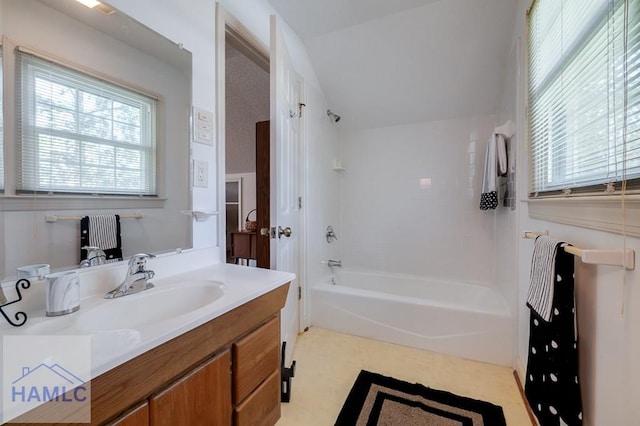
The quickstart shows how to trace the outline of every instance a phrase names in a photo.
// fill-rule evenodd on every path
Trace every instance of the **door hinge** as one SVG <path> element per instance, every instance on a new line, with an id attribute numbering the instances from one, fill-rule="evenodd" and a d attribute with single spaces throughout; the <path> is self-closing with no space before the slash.
<path id="1" fill-rule="evenodd" d="M 299 285 L 298 287 L 298 300 L 301 300 L 302 296 L 302 289 Z"/>
<path id="2" fill-rule="evenodd" d="M 302 197 L 298 197 L 298 208 L 301 209 L 302 209 Z"/>
<path id="3" fill-rule="evenodd" d="M 306 107 L 306 104 L 302 103 L 299 103 L 298 106 L 299 111 L 298 116 L 300 118 L 302 118 L 303 114 L 303 107 Z"/>

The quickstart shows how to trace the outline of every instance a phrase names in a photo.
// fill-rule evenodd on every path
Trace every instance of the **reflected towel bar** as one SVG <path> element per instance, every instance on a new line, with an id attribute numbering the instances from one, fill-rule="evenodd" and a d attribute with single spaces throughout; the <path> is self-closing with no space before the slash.
<path id="1" fill-rule="evenodd" d="M 82 220 L 83 216 L 67 216 L 45 215 L 45 222 L 51 223 L 61 221 L 78 221 Z M 144 217 L 144 215 L 140 213 L 136 213 L 132 214 L 127 214 L 119 215 L 121 219 L 140 219 Z"/>
<path id="2" fill-rule="evenodd" d="M 565 252 L 572 254 L 575 256 L 580 257 L 583 263 L 592 264 L 599 264 L 621 266 L 628 270 L 634 270 L 635 266 L 635 251 L 632 249 L 606 250 L 592 249 L 585 249 L 579 248 L 569 245 L 562 245 Z M 535 239 L 542 234 L 526 231 L 523 237 L 529 239 Z"/>

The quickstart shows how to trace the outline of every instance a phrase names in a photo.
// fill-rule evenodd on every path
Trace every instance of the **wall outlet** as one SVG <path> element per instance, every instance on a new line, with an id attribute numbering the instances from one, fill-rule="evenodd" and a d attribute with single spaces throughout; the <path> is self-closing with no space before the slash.
<path id="1" fill-rule="evenodd" d="M 193 186 L 195 187 L 208 188 L 208 162 L 206 161 L 194 160 L 193 171 Z"/>

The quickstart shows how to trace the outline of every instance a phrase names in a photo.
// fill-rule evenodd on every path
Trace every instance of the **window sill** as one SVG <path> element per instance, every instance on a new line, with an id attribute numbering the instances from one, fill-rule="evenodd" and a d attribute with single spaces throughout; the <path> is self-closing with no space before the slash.
<path id="1" fill-rule="evenodd" d="M 634 194 L 624 196 L 625 215 L 623 224 L 622 196 L 618 195 L 572 197 L 560 198 L 545 198 L 524 200 L 528 205 L 529 217 L 534 219 L 577 226 L 585 228 L 637 237 L 640 237 L 640 194 Z"/>
<path id="2" fill-rule="evenodd" d="M 15 195 L 0 195 L 0 211 L 30 211 L 63 210 L 114 209 L 124 209 L 163 208 L 167 198 L 149 197 L 150 198 L 140 197 L 104 196 L 84 196 L 56 195 L 52 196 L 42 195 L 25 195 L 21 196 Z"/>

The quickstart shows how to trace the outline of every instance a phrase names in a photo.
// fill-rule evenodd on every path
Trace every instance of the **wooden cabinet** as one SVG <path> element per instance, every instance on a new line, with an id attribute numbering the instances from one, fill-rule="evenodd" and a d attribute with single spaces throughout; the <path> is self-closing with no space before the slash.
<path id="1" fill-rule="evenodd" d="M 280 376 L 279 371 L 273 371 L 253 392 L 238 405 L 234 409 L 234 426 L 272 426 L 277 422 L 280 417 Z"/>
<path id="2" fill-rule="evenodd" d="M 234 386 L 233 397 L 234 403 L 238 403 L 248 396 L 251 392 L 275 370 L 279 369 L 279 323 L 278 318 L 274 317 L 255 331 L 233 344 L 233 380 Z"/>
<path id="3" fill-rule="evenodd" d="M 231 390 L 230 351 L 226 351 L 192 371 L 160 393 L 149 399 L 150 426 L 171 426 L 180 424 L 191 425 L 229 425 L 231 421 Z"/>
<path id="4" fill-rule="evenodd" d="M 237 261 L 241 259 L 249 260 L 250 259 L 256 259 L 257 236 L 256 232 L 242 231 L 238 231 L 236 232 L 231 232 L 231 256 Z"/>
<path id="5" fill-rule="evenodd" d="M 171 426 L 178 425 L 229 426 L 232 420 L 230 349 L 208 360 L 145 401 L 107 425 L 111 426 Z"/>
<path id="6" fill-rule="evenodd" d="M 232 368 L 233 372 L 233 400 L 236 405 L 234 409 L 234 426 L 274 425 L 280 415 L 280 383 L 279 366 L 280 324 L 278 315 L 267 322 L 255 331 L 234 343 Z"/>
<path id="7" fill-rule="evenodd" d="M 280 312 L 286 300 L 289 284 L 287 283 L 167 342 L 156 347 L 91 380 L 91 425 L 128 426 L 190 425 L 200 426 L 259 425 L 274 425 L 280 416 L 279 364 L 280 326 Z M 59 406 L 45 404 L 27 413 L 30 419 L 18 418 L 13 424 L 49 423 L 53 413 L 58 413 Z M 60 422 L 55 425 L 73 424 Z"/>
<path id="8" fill-rule="evenodd" d="M 109 423 L 108 426 L 149 426 L 149 405 L 147 401 L 144 401 L 143 403 L 135 407 L 114 421 Z"/>

